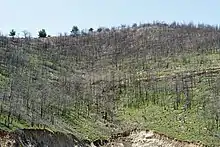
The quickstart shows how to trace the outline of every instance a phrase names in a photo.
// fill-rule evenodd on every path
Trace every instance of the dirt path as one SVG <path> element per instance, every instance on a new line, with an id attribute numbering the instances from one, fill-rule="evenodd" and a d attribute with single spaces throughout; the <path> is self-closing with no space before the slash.
<path id="1" fill-rule="evenodd" d="M 113 142 L 109 143 L 103 147 L 199 147 L 199 145 L 196 145 L 192 143 L 186 142 L 177 141 L 169 139 L 170 138 L 163 137 L 154 133 L 151 131 L 142 131 L 138 132 L 134 132 L 129 135 L 130 136 L 124 137 L 119 138 Z"/>

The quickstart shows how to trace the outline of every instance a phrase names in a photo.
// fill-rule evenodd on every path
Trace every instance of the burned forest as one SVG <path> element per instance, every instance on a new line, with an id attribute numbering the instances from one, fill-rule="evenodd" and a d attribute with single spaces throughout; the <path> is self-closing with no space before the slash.
<path id="1" fill-rule="evenodd" d="M 188 24 L 153 22 L 155 23 L 116 27 L 108 29 L 102 28 L 96 31 L 74 35 L 64 35 L 34 38 L 30 37 L 12 37 L 0 36 L 0 129 L 6 131 L 12 131 L 18 128 L 41 128 L 73 134 L 80 138 L 89 140 L 104 139 L 116 133 L 133 128 L 153 130 L 181 140 L 200 142 L 209 145 L 220 145 L 220 45 L 220 27 L 202 24 Z"/>

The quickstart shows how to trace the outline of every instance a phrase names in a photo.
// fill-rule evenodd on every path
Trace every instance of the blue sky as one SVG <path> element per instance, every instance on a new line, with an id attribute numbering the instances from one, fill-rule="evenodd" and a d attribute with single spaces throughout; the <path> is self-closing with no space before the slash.
<path id="1" fill-rule="evenodd" d="M 107 27 L 118 26 L 122 24 L 126 24 L 130 25 L 134 23 L 145 22 L 151 22 L 154 20 L 169 22 L 176 21 L 180 22 L 184 21 L 187 22 L 192 21 L 196 23 L 201 22 L 208 24 L 220 24 L 220 0 L 147 0 L 0 0 L 0 14 L 1 18 L 0 23 L 0 30 L 3 34 L 7 34 L 11 29 L 15 29 L 19 33 L 25 29 L 31 32 L 32 36 L 36 36 L 38 31 L 43 28 L 46 29 L 47 33 L 51 35 L 57 35 L 61 32 L 67 32 L 69 33 L 73 25 L 77 25 L 81 29 L 93 27 L 95 29 L 101 26 Z"/>

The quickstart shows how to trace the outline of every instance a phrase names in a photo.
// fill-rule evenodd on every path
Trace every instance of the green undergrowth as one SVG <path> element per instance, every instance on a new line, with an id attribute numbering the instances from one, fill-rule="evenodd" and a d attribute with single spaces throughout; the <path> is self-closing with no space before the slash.
<path id="1" fill-rule="evenodd" d="M 141 82 L 142 88 L 134 87 L 136 86 L 127 87 L 126 89 L 120 97 L 121 111 L 118 111 L 118 115 L 121 120 L 129 125 L 134 125 L 135 123 L 137 127 L 153 130 L 181 140 L 190 141 L 200 141 L 204 144 L 211 146 L 212 145 L 219 146 L 220 132 L 219 125 L 216 120 L 220 108 L 218 104 L 219 100 L 219 72 L 213 73 L 212 69 L 206 75 L 205 73 L 192 76 L 191 78 L 181 80 L 176 83 L 175 79 L 170 78 L 171 75 L 177 76 L 176 80 L 183 78 L 182 76 L 189 71 L 202 71 L 201 69 L 219 68 L 219 54 L 210 54 L 200 55 L 193 54 L 191 55 L 184 55 L 184 58 L 178 57 L 174 59 L 169 58 L 160 62 L 170 62 L 169 67 L 163 68 L 158 68 L 160 74 L 155 74 L 159 80 L 149 82 L 142 80 L 148 76 L 145 72 L 136 77 L 141 78 L 135 82 Z M 190 99 L 191 104 L 191 108 L 186 108 L 187 100 L 187 94 Z M 188 90 L 185 86 L 184 80 L 188 81 Z M 178 84 L 179 94 L 176 93 L 176 84 Z M 176 106 L 177 97 L 179 97 L 179 105 Z M 152 62 L 148 67 L 158 64 Z M 173 67 L 179 67 L 177 68 L 171 68 Z"/>
<path id="2" fill-rule="evenodd" d="M 9 131 L 13 131 L 19 128 L 21 129 L 26 128 L 30 127 L 29 126 L 29 125 L 26 121 L 21 119 L 20 120 L 16 119 L 18 118 L 12 117 L 9 119 L 12 120 L 10 124 L 9 125 L 8 127 L 5 123 L 8 118 L 6 115 L 2 114 L 0 116 L 0 129 L 2 130 Z"/>
<path id="3" fill-rule="evenodd" d="M 12 131 L 18 128 L 46 128 L 52 131 L 62 131 L 66 133 L 72 133 L 82 138 L 86 138 L 90 140 L 102 139 L 106 139 L 110 137 L 112 133 L 116 133 L 118 128 L 128 123 L 130 125 L 137 123 L 139 128 L 144 128 L 151 129 L 182 140 L 195 141 L 201 141 L 206 144 L 210 144 L 219 145 L 220 132 L 217 126 L 213 126 L 213 120 L 210 114 L 214 114 L 214 110 L 212 106 L 218 99 L 216 95 L 213 95 L 213 85 L 216 87 L 218 79 L 218 73 L 213 74 L 211 78 L 204 74 L 193 77 L 193 87 L 189 89 L 189 95 L 191 99 L 191 109 L 183 110 L 186 99 L 184 91 L 179 92 L 180 102 L 178 108 L 174 109 L 176 99 L 175 86 L 175 79 L 170 78 L 176 75 L 180 76 L 179 87 L 181 87 L 181 76 L 187 73 L 200 72 L 207 70 L 211 73 L 215 69 L 220 68 L 220 53 L 184 53 L 177 55 L 171 55 L 167 57 L 160 56 L 156 57 L 148 57 L 144 58 L 126 57 L 118 63 L 118 69 L 113 76 L 109 74 L 115 70 L 115 65 L 106 59 L 101 59 L 94 64 L 94 69 L 91 73 L 87 73 L 87 70 L 81 70 L 81 66 L 91 66 L 82 59 L 75 64 L 75 58 L 70 55 L 58 55 L 55 49 L 50 52 L 46 50 L 41 52 L 36 49 L 30 48 L 24 55 L 28 59 L 20 61 L 20 65 L 17 65 L 17 73 L 9 73 L 6 66 L 0 66 L 0 90 L 9 89 L 9 84 L 10 78 L 14 76 L 14 81 L 19 78 L 17 92 L 21 99 L 26 96 L 28 90 L 30 90 L 30 99 L 37 100 L 34 104 L 39 105 L 41 94 L 48 94 L 47 101 L 44 108 L 46 117 L 42 120 L 46 125 L 39 126 L 35 125 L 31 127 L 31 123 L 21 119 L 14 118 L 9 127 L 5 126 L 5 121 L 8 115 L 0 114 L 0 129 L 10 131 Z M 115 122 L 104 122 L 101 115 L 95 114 L 96 110 L 92 110 L 88 116 L 85 112 L 87 108 L 86 104 L 91 101 L 97 100 L 96 97 L 100 91 L 101 103 L 105 103 L 101 101 L 105 98 L 106 101 L 106 109 L 108 100 L 114 99 L 114 105 L 116 105 L 118 111 L 116 119 L 120 120 L 120 125 Z M 66 98 L 71 98 L 69 106 L 69 112 L 65 115 L 56 115 L 55 120 L 55 125 L 45 119 L 51 118 L 52 112 L 47 113 L 46 108 L 52 105 L 61 108 L 60 104 Z M 82 89 L 82 99 L 86 94 L 90 101 L 79 106 L 81 110 L 75 110 L 71 104 L 78 100 L 74 88 L 74 83 L 82 79 L 87 82 Z M 120 78 L 127 80 L 123 80 L 126 86 L 119 90 L 113 88 L 118 86 Z M 146 79 L 151 79 L 152 75 L 160 80 L 155 80 L 147 81 Z M 45 92 L 40 93 L 40 87 L 46 88 Z M 26 78 L 31 79 L 29 85 L 25 83 Z M 91 87 L 86 87 L 90 81 L 94 83 Z M 206 108 L 202 108 L 204 103 L 209 104 Z M 85 77 L 81 78 L 81 75 L 85 71 Z M 37 119 L 41 119 L 38 112 Z M 57 102 L 59 97 L 64 98 Z M 132 78 L 128 83 L 127 78 Z M 100 80 L 100 82 L 92 81 L 93 80 Z M 218 107 L 214 109 L 220 111 Z M 28 85 L 31 88 L 27 90 Z M 17 61 L 17 57 L 13 60 Z M 94 75 L 91 79 L 90 75 Z M 21 90 L 25 91 L 22 94 Z"/>
<path id="4" fill-rule="evenodd" d="M 195 110 L 189 110 L 185 112 L 183 112 L 180 110 L 164 110 L 162 107 L 154 105 L 150 104 L 152 105 L 145 105 L 138 109 L 134 108 L 130 108 L 124 109 L 125 113 L 119 115 L 121 119 L 125 122 L 129 124 L 132 124 L 136 123 L 140 126 L 139 127 L 156 131 L 181 140 L 190 141 L 200 141 L 205 144 L 210 145 L 220 145 L 219 142 L 219 137 L 215 134 L 220 133 L 219 131 L 213 132 L 208 131 L 206 125 L 208 120 L 206 120 L 196 114 Z M 183 123 L 183 118 L 185 119 L 184 121 Z"/>
<path id="5" fill-rule="evenodd" d="M 75 112 L 69 112 L 71 113 L 67 115 L 69 116 L 64 116 L 61 118 L 62 122 L 62 126 L 53 126 L 52 124 L 44 125 L 40 124 L 36 124 L 32 127 L 30 123 L 22 119 L 19 120 L 15 117 L 11 117 L 10 120 L 12 120 L 8 127 L 5 123 L 5 120 L 9 119 L 8 118 L 8 117 L 2 114 L 0 116 L 0 130 L 9 131 L 14 131 L 19 128 L 20 129 L 46 129 L 55 132 L 57 131 L 67 133 L 71 133 L 77 136 L 78 138 L 91 140 L 102 139 L 106 139 L 110 137 L 111 135 L 111 129 L 105 126 L 106 125 L 103 121 L 103 120 L 89 118 L 81 116 L 82 115 L 77 116 Z"/>
<path id="6" fill-rule="evenodd" d="M 141 58 L 136 62 L 130 62 L 133 60 L 129 59 L 125 59 L 121 65 L 121 69 L 126 72 L 133 71 L 138 71 L 135 73 L 141 76 L 141 78 L 145 78 L 148 75 L 155 75 L 159 77 L 163 77 L 170 76 L 180 73 L 184 73 L 192 71 L 198 71 L 196 72 L 202 71 L 208 69 L 216 69 L 220 68 L 220 54 L 218 53 L 183 53 L 179 55 L 174 55 L 166 57 L 155 57 L 155 59 L 151 57 Z"/>
<path id="7" fill-rule="evenodd" d="M 110 137 L 111 135 L 111 129 L 107 127 L 106 128 L 106 123 L 104 123 L 104 120 L 100 119 L 99 118 L 99 117 L 94 114 L 94 116 L 78 115 L 75 111 L 71 110 L 69 114 L 62 117 L 62 119 L 65 123 L 69 125 L 72 131 L 80 135 L 81 138 L 86 138 L 90 140 L 102 139 L 106 139 Z"/>

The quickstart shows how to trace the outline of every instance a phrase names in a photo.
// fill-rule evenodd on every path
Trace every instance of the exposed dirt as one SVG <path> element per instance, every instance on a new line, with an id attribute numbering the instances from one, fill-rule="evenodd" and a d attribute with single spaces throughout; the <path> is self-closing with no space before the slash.
<path id="1" fill-rule="evenodd" d="M 11 147 L 16 146 L 15 143 L 15 141 L 10 134 L 4 131 L 0 131 L 0 147 Z"/>
<path id="2" fill-rule="evenodd" d="M 198 147 L 203 146 L 198 143 L 193 143 L 185 141 L 181 141 L 167 137 L 164 135 L 155 133 L 152 131 L 133 131 L 129 136 L 121 137 L 111 142 L 104 146 L 105 147 Z"/>
<path id="3" fill-rule="evenodd" d="M 90 141 L 86 140 L 80 140 L 71 134 L 65 134 L 56 132 L 52 132 L 45 130 L 23 129 L 25 130 L 18 130 L 14 132 L 8 133 L 9 132 L 0 131 L 0 147 L 21 147 L 19 146 L 26 147 L 102 147 L 157 147 L 198 147 L 202 146 L 201 144 L 192 142 L 182 141 L 172 138 L 169 137 L 163 134 L 161 134 L 151 131 L 141 131 L 137 130 L 133 131 L 126 131 L 122 133 L 120 133 L 112 137 L 109 141 L 107 140 L 97 140 L 91 143 Z"/>

